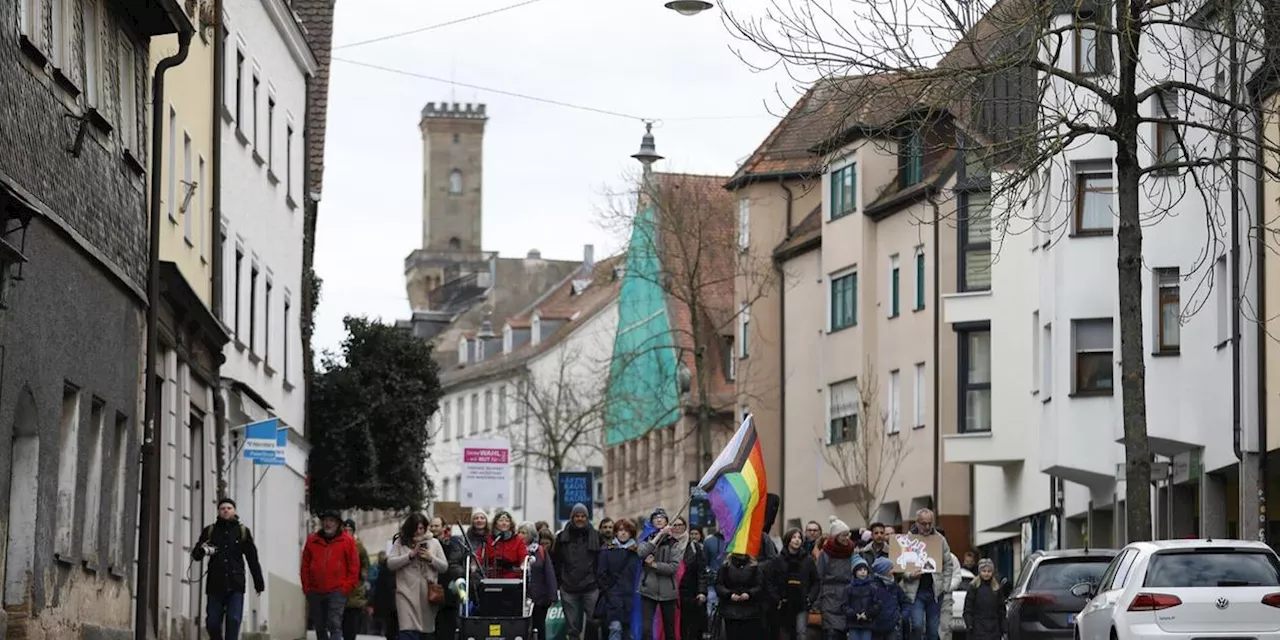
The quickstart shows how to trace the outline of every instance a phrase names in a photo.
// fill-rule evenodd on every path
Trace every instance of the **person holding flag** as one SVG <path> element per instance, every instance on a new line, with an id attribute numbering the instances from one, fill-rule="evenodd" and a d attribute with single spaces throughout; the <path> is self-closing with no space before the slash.
<path id="1" fill-rule="evenodd" d="M 684 551 L 683 545 L 678 545 L 664 509 L 658 508 L 653 511 L 637 546 L 637 552 L 643 563 L 640 583 L 637 591 L 640 598 L 641 638 L 658 640 L 654 630 L 660 626 L 662 640 L 676 640 L 678 624 L 677 605 L 679 593 L 677 587 L 677 574 Z"/>

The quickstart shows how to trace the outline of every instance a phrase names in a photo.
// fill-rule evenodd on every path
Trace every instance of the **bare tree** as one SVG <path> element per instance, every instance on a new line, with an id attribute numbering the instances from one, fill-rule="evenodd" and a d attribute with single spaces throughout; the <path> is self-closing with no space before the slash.
<path id="1" fill-rule="evenodd" d="M 964 154 L 964 165 L 983 166 L 990 172 L 986 188 L 1001 214 L 990 220 L 957 220 L 958 224 L 990 224 L 995 236 L 1028 232 L 1044 234 L 1046 246 L 1079 229 L 1080 205 L 1072 195 L 1098 185 L 1081 183 L 1067 153 L 1093 141 L 1108 144 L 1115 169 L 1104 212 L 1116 216 L 1120 363 L 1125 452 L 1127 531 L 1131 541 L 1151 536 L 1151 452 L 1147 427 L 1142 303 L 1143 229 L 1189 210 L 1204 217 L 1204 245 L 1186 279 L 1196 279 L 1191 311 L 1213 286 L 1214 262 L 1230 253 L 1234 283 L 1241 282 L 1241 237 L 1249 228 L 1241 181 L 1273 177 L 1256 158 L 1277 152 L 1251 135 L 1259 111 L 1244 89 L 1252 75 L 1271 66 L 1280 20 L 1277 0 L 1236 1 L 1000 0 L 865 0 L 854 3 L 773 0 L 761 16 L 724 11 L 727 27 L 767 58 L 755 66 L 783 63 L 799 81 L 827 83 L 838 96 L 827 103 L 832 136 L 861 127 L 902 142 L 899 132 L 950 122 L 961 135 L 925 137 L 926 143 Z M 1237 287 L 1232 293 L 1240 310 L 1253 311 Z M 1239 350 L 1240 330 L 1231 333 L 1234 348 Z M 1090 231 L 1109 236 L 1110 225 Z"/>
<path id="2" fill-rule="evenodd" d="M 626 382 L 612 387 L 614 401 L 645 404 L 664 397 L 665 390 L 640 387 L 636 373 L 656 351 L 674 352 L 676 368 L 651 382 L 658 385 L 678 384 L 679 406 L 675 414 L 660 412 L 643 419 L 642 430 L 664 427 L 686 415 L 694 416 L 695 426 L 684 435 L 696 435 L 699 463 L 709 465 L 712 459 L 712 432 L 716 425 L 732 430 L 732 417 L 739 401 L 730 373 L 738 364 L 733 341 L 737 326 L 753 301 L 766 294 L 777 274 L 766 260 L 758 264 L 740 247 L 733 195 L 723 189 L 727 177 L 655 172 L 631 184 L 642 184 L 641 190 L 614 195 L 602 216 L 602 225 L 628 238 L 629 264 L 627 275 L 657 286 L 662 290 L 672 333 L 641 344 L 628 353 L 616 354 L 610 378 Z M 745 275 L 750 291 L 735 293 L 735 278 Z"/>
<path id="3" fill-rule="evenodd" d="M 890 433 L 889 426 L 894 423 L 878 402 L 879 382 L 873 372 L 854 381 L 855 392 L 831 398 L 832 405 L 841 415 L 833 416 L 831 424 L 822 426 L 816 444 L 825 462 L 835 473 L 841 484 L 840 490 L 852 492 L 852 503 L 866 525 L 876 521 L 877 512 L 886 499 L 889 490 L 898 472 L 911 452 L 909 444 L 910 430 Z M 862 371 L 869 372 L 875 371 L 869 362 Z"/>

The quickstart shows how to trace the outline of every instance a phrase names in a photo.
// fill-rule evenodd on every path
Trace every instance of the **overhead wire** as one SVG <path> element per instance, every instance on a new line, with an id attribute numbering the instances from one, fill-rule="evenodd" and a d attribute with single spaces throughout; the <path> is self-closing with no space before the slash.
<path id="1" fill-rule="evenodd" d="M 544 0 L 524 0 L 517 3 L 445 22 L 359 41 L 335 46 L 333 50 L 356 47 L 408 36 L 462 23 L 519 8 L 539 2 Z"/>

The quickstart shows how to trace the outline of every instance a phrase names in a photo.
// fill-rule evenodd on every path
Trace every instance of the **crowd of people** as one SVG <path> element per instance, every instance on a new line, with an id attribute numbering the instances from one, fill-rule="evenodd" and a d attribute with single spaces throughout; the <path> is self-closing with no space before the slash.
<path id="1" fill-rule="evenodd" d="M 335 511 L 321 513 L 321 527 L 307 539 L 302 555 L 302 586 L 307 598 L 309 618 L 319 640 L 354 639 L 358 633 L 374 633 L 395 640 L 454 640 L 462 607 L 470 606 L 452 585 L 470 568 L 488 577 L 525 579 L 535 628 L 545 640 L 547 613 L 557 603 L 563 612 L 565 640 L 700 640 L 711 637 L 738 640 L 939 640 L 941 613 L 960 565 L 942 534 L 942 566 L 935 572 L 895 572 L 889 540 L 895 528 L 877 523 L 856 532 L 833 515 L 825 528 L 814 520 L 775 539 L 769 535 L 777 504 L 771 499 L 759 554 L 724 553 L 727 545 L 721 532 L 690 527 L 687 520 L 656 508 L 644 522 L 605 518 L 593 525 L 585 505 L 574 505 L 570 519 L 558 533 L 545 523 L 517 523 L 507 511 L 473 513 L 469 527 L 457 533 L 440 518 L 411 513 L 386 547 L 372 560 L 355 534 L 355 524 Z M 1004 633 L 1004 591 L 991 561 L 967 554 L 963 563 L 975 573 L 963 611 L 970 640 L 1000 640 Z M 216 541 L 223 570 L 240 578 L 207 580 L 206 588 L 240 590 L 242 607 L 245 561 L 249 562 L 256 589 L 262 591 L 261 574 L 247 529 L 238 536 L 230 525 Z M 225 597 L 217 599 L 223 611 L 215 611 L 211 596 L 207 620 L 211 639 L 236 640 L 240 612 Z M 922 508 L 907 532 L 924 536 L 936 534 L 934 512 Z M 226 511 L 220 503 L 219 522 L 235 520 L 233 502 Z"/>

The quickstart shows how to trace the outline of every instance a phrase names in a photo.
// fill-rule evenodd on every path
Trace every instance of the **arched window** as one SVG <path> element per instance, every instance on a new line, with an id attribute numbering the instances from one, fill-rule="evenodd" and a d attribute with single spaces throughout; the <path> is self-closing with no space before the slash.
<path id="1" fill-rule="evenodd" d="M 461 244 L 459 238 L 453 237 L 448 241 L 448 245 L 451 250 L 458 250 L 461 248 Z"/>
<path id="2" fill-rule="evenodd" d="M 462 183 L 462 171 L 455 169 L 450 173 L 449 184 L 449 189 L 450 193 L 456 195 L 461 194 L 463 190 Z"/>

